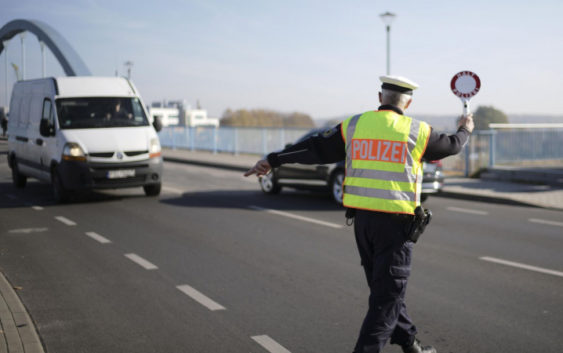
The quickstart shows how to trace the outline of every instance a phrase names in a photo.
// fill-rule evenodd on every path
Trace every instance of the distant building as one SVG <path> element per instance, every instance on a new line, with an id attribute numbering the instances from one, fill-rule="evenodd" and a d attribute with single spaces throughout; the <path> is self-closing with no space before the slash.
<path id="1" fill-rule="evenodd" d="M 178 100 L 176 101 L 171 101 L 153 102 L 149 109 L 149 113 L 153 119 L 158 116 L 164 126 L 185 126 L 189 127 L 202 126 L 210 126 L 219 127 L 219 118 L 209 118 L 205 109 L 192 109 L 186 100 Z"/>

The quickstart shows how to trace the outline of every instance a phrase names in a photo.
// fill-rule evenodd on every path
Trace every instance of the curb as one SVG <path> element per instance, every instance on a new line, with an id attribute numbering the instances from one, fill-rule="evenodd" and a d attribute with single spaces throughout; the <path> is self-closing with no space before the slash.
<path id="1" fill-rule="evenodd" d="M 432 194 L 433 197 L 437 196 L 438 197 L 451 198 L 464 200 L 471 201 L 486 202 L 490 202 L 498 204 L 510 205 L 515 206 L 523 206 L 539 208 L 559 210 L 555 208 L 541 206 L 534 204 L 505 198 L 493 197 L 494 196 L 477 195 L 459 192 L 447 191 L 442 191 L 438 193 Z"/>
<path id="2" fill-rule="evenodd" d="M 447 191 L 442 190 L 441 192 L 430 195 L 433 197 L 439 197 L 460 199 L 472 201 L 491 202 L 501 204 L 521 206 L 528 206 L 540 208 L 557 209 L 553 208 L 545 207 L 506 198 L 500 198 L 491 196 L 477 195 L 459 192 Z M 195 160 L 187 158 L 169 157 L 163 157 L 164 161 L 185 164 L 195 165 L 220 169 L 244 172 L 249 168 L 230 164 L 217 162 L 208 162 L 199 160 Z"/>
<path id="3" fill-rule="evenodd" d="M 0 319 L 3 339 L 0 339 L 0 352 L 15 352 L 38 353 L 44 353 L 44 349 L 33 322 L 14 289 L 2 273 L 0 271 Z"/>
<path id="4" fill-rule="evenodd" d="M 231 170 L 236 171 L 246 172 L 249 168 L 235 165 L 217 162 L 206 162 L 198 160 L 193 160 L 184 158 L 168 157 L 164 156 L 163 159 L 165 161 L 184 164 L 188 164 L 214 168 Z"/>

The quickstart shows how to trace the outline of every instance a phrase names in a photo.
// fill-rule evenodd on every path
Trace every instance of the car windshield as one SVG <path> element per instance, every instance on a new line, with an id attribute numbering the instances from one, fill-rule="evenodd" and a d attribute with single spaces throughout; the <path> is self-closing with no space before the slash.
<path id="1" fill-rule="evenodd" d="M 143 109 L 139 98 L 124 97 L 120 98 L 116 97 L 89 97 L 87 98 L 65 98 L 56 100 L 56 105 L 59 124 L 61 129 L 107 128 L 114 127 L 147 126 L 149 123 Z"/>

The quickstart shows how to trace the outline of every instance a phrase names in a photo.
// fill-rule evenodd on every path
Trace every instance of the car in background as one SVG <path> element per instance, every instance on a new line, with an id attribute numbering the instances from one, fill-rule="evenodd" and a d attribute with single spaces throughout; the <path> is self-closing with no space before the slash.
<path id="1" fill-rule="evenodd" d="M 329 164 L 315 164 L 311 165 L 297 164 L 286 164 L 274 169 L 268 174 L 260 177 L 259 182 L 262 191 L 267 194 L 277 194 L 281 192 L 282 188 L 287 187 L 298 189 L 329 191 L 334 201 L 340 205 L 342 204 L 343 190 L 343 184 L 345 176 L 345 160 L 340 162 Z M 437 193 L 443 188 L 444 180 L 441 161 L 425 161 L 423 164 L 423 176 L 421 201 L 425 201 L 431 193 Z M 325 129 L 313 129 L 297 140 L 296 144 L 316 134 L 322 133 Z"/>

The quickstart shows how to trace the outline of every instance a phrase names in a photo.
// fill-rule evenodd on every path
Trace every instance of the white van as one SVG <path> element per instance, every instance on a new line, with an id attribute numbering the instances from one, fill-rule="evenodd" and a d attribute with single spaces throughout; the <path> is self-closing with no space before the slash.
<path id="1" fill-rule="evenodd" d="M 143 186 L 146 196 L 160 195 L 162 168 L 161 146 L 155 130 L 160 129 L 157 122 L 151 125 L 143 103 L 134 85 L 123 77 L 61 77 L 22 81 L 15 83 L 11 99 L 8 132 L 8 161 L 12 170 L 13 184 L 18 188 L 25 187 L 28 176 L 52 183 L 54 196 L 57 202 L 65 202 L 74 190 L 137 187 Z"/>

